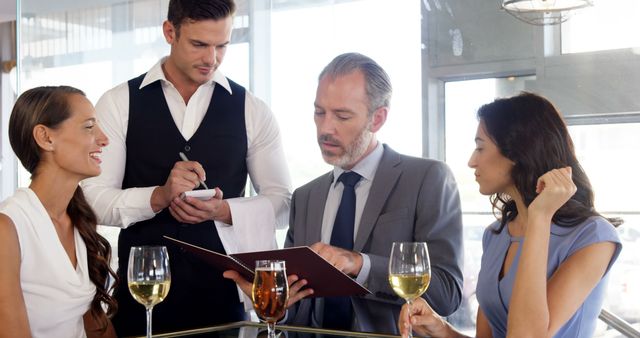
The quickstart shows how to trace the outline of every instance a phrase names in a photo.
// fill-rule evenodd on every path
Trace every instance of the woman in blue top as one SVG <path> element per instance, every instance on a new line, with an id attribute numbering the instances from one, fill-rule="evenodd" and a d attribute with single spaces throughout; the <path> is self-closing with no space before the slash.
<path id="1" fill-rule="evenodd" d="M 592 188 L 587 177 L 575 156 L 573 144 L 561 116 L 550 102 L 535 94 L 523 93 L 514 97 L 497 100 L 481 107 L 478 112 L 479 124 L 475 140 L 476 146 L 468 165 L 474 169 L 480 192 L 491 197 L 493 208 L 501 213 L 500 219 L 485 230 L 483 241 L 483 253 L 477 287 L 478 310 L 476 337 L 590 337 L 593 333 L 606 288 L 607 273 L 621 250 L 621 245 L 613 225 L 621 222 L 616 219 L 608 220 L 599 215 L 594 208 Z M 424 300 L 418 299 L 410 308 L 404 306 L 400 315 L 400 330 L 406 337 L 409 320 L 418 334 L 436 337 L 464 337 L 432 310 Z"/>

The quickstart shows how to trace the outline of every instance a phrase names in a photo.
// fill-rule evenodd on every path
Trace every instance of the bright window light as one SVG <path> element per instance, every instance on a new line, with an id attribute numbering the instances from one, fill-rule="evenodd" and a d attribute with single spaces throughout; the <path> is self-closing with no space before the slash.
<path id="1" fill-rule="evenodd" d="M 582 9 L 561 26 L 562 36 L 562 54 L 578 53 L 628 48 L 634 48 L 635 52 L 640 54 L 640 19 L 640 0 L 595 0 L 593 7 Z"/>

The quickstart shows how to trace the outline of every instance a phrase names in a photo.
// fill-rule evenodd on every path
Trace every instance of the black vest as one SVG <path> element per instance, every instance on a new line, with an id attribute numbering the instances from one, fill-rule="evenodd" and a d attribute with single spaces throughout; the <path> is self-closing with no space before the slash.
<path id="1" fill-rule="evenodd" d="M 245 89 L 229 80 L 233 95 L 217 83 L 211 101 L 203 120 L 190 140 L 185 140 L 174 122 L 163 94 L 160 80 L 139 89 L 145 74 L 129 81 L 129 117 L 126 141 L 126 163 L 122 189 L 163 185 L 175 163 L 180 160 L 178 153 L 183 151 L 190 160 L 197 161 L 202 164 L 206 172 L 207 185 L 211 188 L 219 187 L 227 198 L 243 196 L 247 178 L 246 156 L 247 144 L 245 117 Z M 244 312 L 234 283 L 222 277 L 222 273 L 166 241 L 162 236 L 167 235 L 221 253 L 225 252 L 213 221 L 191 225 L 178 223 L 166 208 L 151 219 L 137 223 L 120 232 L 118 246 L 120 286 L 115 294 L 119 304 L 118 312 L 113 320 L 118 336 L 145 335 L 145 308 L 134 300 L 127 289 L 127 272 L 129 251 L 132 246 L 147 245 L 166 245 L 168 250 L 172 277 L 170 291 L 166 299 L 153 309 L 153 333 L 159 333 L 215 325 L 244 319 Z"/>

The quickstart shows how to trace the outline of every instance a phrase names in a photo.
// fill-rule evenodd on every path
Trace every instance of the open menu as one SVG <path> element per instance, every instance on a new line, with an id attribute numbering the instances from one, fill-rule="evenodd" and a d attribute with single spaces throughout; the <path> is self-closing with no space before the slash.
<path id="1" fill-rule="evenodd" d="M 254 277 L 255 260 L 285 260 L 287 275 L 295 274 L 301 279 L 306 279 L 308 283 L 306 287 L 312 288 L 315 293 L 310 297 L 346 296 L 355 296 L 368 294 L 371 292 L 359 284 L 353 279 L 336 268 L 312 250 L 307 246 L 295 247 L 265 251 L 238 253 L 230 255 L 221 254 L 168 236 L 163 236 L 167 239 L 221 271 L 234 270 L 241 274 L 247 281 L 252 281 Z"/>

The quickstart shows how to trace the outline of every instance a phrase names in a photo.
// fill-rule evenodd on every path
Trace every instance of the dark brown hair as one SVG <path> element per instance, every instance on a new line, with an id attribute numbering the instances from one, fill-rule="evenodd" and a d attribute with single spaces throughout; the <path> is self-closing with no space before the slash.
<path id="1" fill-rule="evenodd" d="M 179 36 L 180 27 L 185 21 L 190 22 L 195 22 L 203 20 L 218 20 L 233 16 L 236 10 L 236 6 L 234 0 L 170 0 L 168 10 L 167 20 L 172 23 L 176 31 L 176 36 Z"/>
<path id="2" fill-rule="evenodd" d="M 517 189 L 522 196 L 524 204 L 528 206 L 537 197 L 536 186 L 538 178 L 550 170 L 570 166 L 572 170 L 572 179 L 577 188 L 576 193 L 554 214 L 552 221 L 559 226 L 568 227 L 576 226 L 591 216 L 600 215 L 594 208 L 594 195 L 589 179 L 577 159 L 569 132 L 558 110 L 546 99 L 536 94 L 524 92 L 514 97 L 497 99 L 493 102 L 482 106 L 477 113 L 479 120 L 484 123 L 487 134 L 498 147 L 502 155 L 515 163 L 511 171 L 511 177 Z M 517 216 L 517 208 L 510 196 L 499 193 L 491 196 L 492 208 L 501 212 L 501 223 L 496 232 L 500 232 L 506 224 Z M 616 218 L 608 220 L 616 226 L 623 222 Z"/>
<path id="3" fill-rule="evenodd" d="M 33 136 L 33 130 L 36 125 L 43 125 L 55 129 L 71 116 L 68 98 L 72 95 L 85 95 L 81 90 L 67 86 L 50 86 L 33 88 L 25 92 L 17 99 L 9 120 L 9 138 L 12 148 L 24 167 L 31 173 L 31 179 L 37 177 L 41 160 L 41 150 Z M 83 195 L 82 189 L 78 185 L 67 207 L 67 211 L 72 223 L 81 236 L 86 246 L 89 271 L 89 277 L 96 287 L 96 293 L 89 310 L 103 332 L 107 327 L 107 316 L 111 317 L 118 308 L 115 299 L 108 293 L 109 275 L 114 279 L 113 289 L 118 280 L 116 275 L 110 267 L 111 247 L 108 241 L 96 232 L 97 218 Z M 107 307 L 106 315 L 102 307 L 103 302 Z"/>

